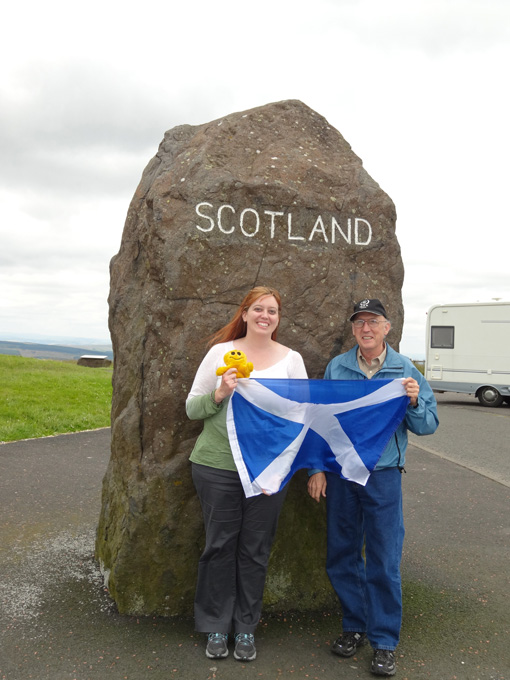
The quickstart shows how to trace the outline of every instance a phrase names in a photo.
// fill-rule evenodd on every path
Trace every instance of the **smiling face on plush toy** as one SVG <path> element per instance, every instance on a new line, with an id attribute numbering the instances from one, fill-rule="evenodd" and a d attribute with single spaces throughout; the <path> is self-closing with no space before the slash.
<path id="1" fill-rule="evenodd" d="M 224 355 L 224 361 L 227 366 L 231 367 L 235 367 L 240 364 L 245 362 L 246 358 L 245 354 L 241 351 L 237 350 L 231 350 Z"/>
<path id="2" fill-rule="evenodd" d="M 248 378 L 253 370 L 253 364 L 247 361 L 246 356 L 242 351 L 234 349 L 228 352 L 224 356 L 225 367 L 219 367 L 216 371 L 216 375 L 220 376 L 230 369 L 236 369 L 236 377 L 241 378 L 245 377 Z"/>

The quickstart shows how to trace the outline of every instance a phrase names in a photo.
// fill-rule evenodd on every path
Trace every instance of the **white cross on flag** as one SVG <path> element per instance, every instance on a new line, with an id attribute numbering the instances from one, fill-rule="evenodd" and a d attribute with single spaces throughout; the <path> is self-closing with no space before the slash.
<path id="1" fill-rule="evenodd" d="M 387 444 L 404 417 L 409 401 L 401 380 L 358 380 L 254 379 L 240 379 L 229 403 L 227 414 L 228 436 L 246 497 L 254 496 L 263 492 L 275 493 L 285 485 L 296 471 L 302 468 L 319 469 L 340 474 L 347 479 L 365 485 Z"/>

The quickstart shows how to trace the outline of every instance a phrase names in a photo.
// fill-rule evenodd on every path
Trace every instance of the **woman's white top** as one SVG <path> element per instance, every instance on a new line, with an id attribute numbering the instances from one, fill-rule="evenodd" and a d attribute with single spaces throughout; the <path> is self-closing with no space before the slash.
<path id="1" fill-rule="evenodd" d="M 220 367 L 225 365 L 224 358 L 225 354 L 235 348 L 235 341 L 230 341 L 212 346 L 199 366 L 189 394 L 186 401 L 186 411 L 189 418 L 193 420 L 204 420 L 204 428 L 195 445 L 190 457 L 192 462 L 220 469 L 236 470 L 235 464 L 229 444 L 226 425 L 228 398 L 219 404 L 215 404 L 213 393 L 221 382 L 221 377 L 216 375 L 216 370 Z M 307 378 L 307 372 L 301 355 L 297 351 L 289 350 L 285 356 L 272 366 L 262 370 L 253 370 L 249 378 Z"/>

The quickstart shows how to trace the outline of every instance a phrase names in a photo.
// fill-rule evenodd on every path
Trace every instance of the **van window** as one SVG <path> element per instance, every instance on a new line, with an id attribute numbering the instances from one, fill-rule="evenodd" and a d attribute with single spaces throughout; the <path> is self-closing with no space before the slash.
<path id="1" fill-rule="evenodd" d="M 454 349 L 454 326 L 431 326 L 431 348 L 447 348 Z"/>

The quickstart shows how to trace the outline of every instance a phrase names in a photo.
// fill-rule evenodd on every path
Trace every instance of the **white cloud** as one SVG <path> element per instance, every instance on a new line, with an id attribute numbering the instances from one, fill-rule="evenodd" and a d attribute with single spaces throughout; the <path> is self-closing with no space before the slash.
<path id="1" fill-rule="evenodd" d="M 368 171 L 397 204 L 397 232 L 407 273 L 403 290 L 406 318 L 402 347 L 418 353 L 423 350 L 426 310 L 434 303 L 510 297 L 507 257 L 507 159 L 510 153 L 509 106 L 506 90 L 510 9 L 506 0 L 318 0 L 311 5 L 306 0 L 259 1 L 255 7 L 228 0 L 213 3 L 195 0 L 181 5 L 154 0 L 143 3 L 92 0 L 83 7 L 64 0 L 12 3 L 4 15 L 9 28 L 0 44 L 0 174 L 2 207 L 0 269 L 2 331 L 24 328 L 42 333 L 42 324 L 61 334 L 107 335 L 108 262 L 118 249 L 128 205 L 147 162 L 153 157 L 166 129 L 182 124 L 200 124 L 229 113 L 284 99 L 298 98 L 327 118 L 345 137 Z"/>
<path id="2" fill-rule="evenodd" d="M 403 50 L 420 51 L 432 58 L 438 59 L 455 52 L 471 52 L 492 49 L 496 42 L 505 43 L 509 35 L 507 0 L 404 0 L 400 2 L 383 3 L 372 0 L 362 0 L 361 2 L 351 3 L 351 28 L 357 28 L 359 37 L 369 44 L 383 48 L 395 53 Z"/>

